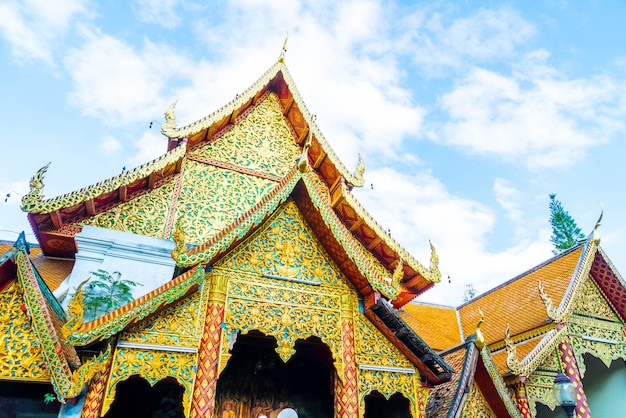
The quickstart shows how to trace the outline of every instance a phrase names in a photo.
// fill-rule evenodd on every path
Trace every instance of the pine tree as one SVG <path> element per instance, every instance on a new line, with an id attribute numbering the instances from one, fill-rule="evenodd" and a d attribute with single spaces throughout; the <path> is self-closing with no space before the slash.
<path id="1" fill-rule="evenodd" d="M 464 293 L 464 302 L 467 302 L 474 298 L 474 297 L 476 294 L 476 290 L 473 285 L 474 284 L 468 283 L 470 284 L 466 284 L 466 287 Z"/>
<path id="2" fill-rule="evenodd" d="M 585 238 L 583 234 L 573 218 L 563 207 L 562 203 L 556 198 L 556 194 L 549 194 L 550 202 L 549 206 L 550 210 L 550 221 L 552 228 L 552 235 L 550 240 L 555 247 L 554 254 L 557 254 L 575 245 L 579 239 Z"/>

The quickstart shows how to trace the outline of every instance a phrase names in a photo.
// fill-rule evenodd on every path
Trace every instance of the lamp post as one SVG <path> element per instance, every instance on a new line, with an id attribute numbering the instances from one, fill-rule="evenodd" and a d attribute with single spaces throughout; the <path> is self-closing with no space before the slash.
<path id="1" fill-rule="evenodd" d="M 564 410 L 569 418 L 573 418 L 577 400 L 576 393 L 576 389 L 567 376 L 559 370 L 554 381 L 553 392 L 558 403 Z"/>

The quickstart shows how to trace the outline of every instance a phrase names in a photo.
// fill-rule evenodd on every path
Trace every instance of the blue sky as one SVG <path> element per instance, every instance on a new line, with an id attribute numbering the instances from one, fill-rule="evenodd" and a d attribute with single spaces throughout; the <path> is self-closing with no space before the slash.
<path id="1" fill-rule="evenodd" d="M 200 2 L 169 0 L 139 0 L 127 2 L 65 1 L 59 4 L 41 0 L 16 1 L 0 0 L 0 81 L 3 165 L 0 175 L 0 194 L 12 196 L 0 205 L 0 239 L 15 239 L 15 231 L 32 232 L 19 203 L 35 170 L 52 161 L 45 179 L 45 197 L 52 197 L 84 187 L 148 161 L 164 152 L 167 145 L 159 130 L 165 108 L 176 99 L 178 125 L 187 124 L 216 110 L 242 92 L 274 63 L 289 32 L 286 62 L 303 98 L 333 148 L 348 167 L 356 167 L 359 152 L 365 160 L 367 187 L 354 192 L 380 224 L 421 261 L 428 264 L 430 238 L 437 249 L 445 278 L 421 300 L 456 305 L 462 302 L 465 286 L 470 283 L 481 293 L 551 257 L 548 194 L 555 193 L 586 234 L 590 233 L 604 203 L 602 246 L 620 271 L 626 271 L 626 196 L 624 191 L 626 144 L 626 52 L 623 23 L 626 18 L 626 3 L 619 1 L 437 1 L 419 2 L 363 1 L 325 2 L 276 1 Z"/>

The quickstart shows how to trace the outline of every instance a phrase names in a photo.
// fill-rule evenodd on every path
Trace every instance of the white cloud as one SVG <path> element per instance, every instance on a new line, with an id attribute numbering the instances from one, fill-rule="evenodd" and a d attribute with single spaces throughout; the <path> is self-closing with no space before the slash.
<path id="1" fill-rule="evenodd" d="M 166 45 L 158 45 L 146 40 L 142 48 L 138 49 L 123 41 L 102 33 L 82 28 L 86 43 L 80 47 L 70 50 L 65 60 L 65 65 L 74 83 L 69 99 L 72 105 L 81 109 L 85 114 L 99 117 L 112 126 L 125 126 L 132 122 L 143 121 L 147 124 L 154 115 L 161 114 L 166 108 L 164 96 L 166 91 L 173 88 L 177 77 L 184 75 L 186 69 L 193 67 L 191 62 Z"/>
<path id="2" fill-rule="evenodd" d="M 128 167 L 137 167 L 154 159 L 164 154 L 167 150 L 167 140 L 162 135 L 151 132 L 145 132 L 134 145 L 137 151 L 135 155 L 130 159 Z"/>
<path id="3" fill-rule="evenodd" d="M 367 180 L 375 185 L 373 191 L 369 187 L 355 190 L 355 195 L 384 229 L 389 228 L 393 237 L 423 264 L 428 267 L 430 255 L 428 241 L 431 240 L 439 255 L 442 281 L 422 296 L 421 300 L 454 305 L 462 303 L 466 283 L 472 283 L 478 292 L 483 292 L 535 265 L 551 256 L 549 241 L 545 238 L 546 231 L 538 231 L 537 235 L 497 252 L 490 252 L 485 248 L 496 220 L 493 210 L 478 202 L 452 195 L 441 182 L 425 171 L 410 176 L 388 168 L 366 172 Z M 447 275 L 451 276 L 452 284 L 447 283 Z"/>
<path id="4" fill-rule="evenodd" d="M 474 15 L 458 18 L 447 24 L 447 17 L 437 13 L 432 13 L 425 9 L 420 10 L 401 19 L 399 23 L 402 39 L 399 45 L 409 53 L 421 69 L 429 70 L 430 75 L 442 76 L 442 70 L 455 69 L 477 61 L 486 61 L 513 55 L 517 47 L 532 38 L 535 33 L 534 25 L 522 18 L 516 11 L 506 8 L 480 9 Z"/>
<path id="5" fill-rule="evenodd" d="M 139 20 L 150 23 L 154 23 L 170 29 L 178 26 L 181 20 L 175 8 L 180 5 L 180 0 L 137 0 L 135 10 L 135 14 Z"/>
<path id="6" fill-rule="evenodd" d="M 110 135 L 106 135 L 106 136 L 102 138 L 100 145 L 100 150 L 107 154 L 114 154 L 120 151 L 122 147 L 121 143 L 114 137 Z"/>
<path id="7" fill-rule="evenodd" d="M 510 181 L 500 178 L 495 178 L 493 190 L 497 201 L 505 211 L 508 219 L 510 219 L 514 224 L 519 225 L 522 223 L 523 217 L 522 205 L 523 201 L 521 192 L 514 187 Z"/>
<path id="8" fill-rule="evenodd" d="M 69 31 L 72 20 L 81 15 L 88 15 L 87 8 L 88 0 L 69 0 L 61 2 L 52 2 L 44 0 L 27 0 L 23 1 L 8 1 L 0 4 L 0 33 L 11 45 L 13 55 L 16 60 L 22 62 L 33 62 L 40 61 L 53 66 L 53 52 L 58 46 L 59 40 Z"/>
<path id="9" fill-rule="evenodd" d="M 623 100 L 621 87 L 608 77 L 598 77 L 574 79 L 569 80 L 558 77 L 555 70 L 540 61 L 519 69 L 509 76 L 485 69 L 475 68 L 450 92 L 441 97 L 440 106 L 450 117 L 433 136 L 443 143 L 461 148 L 471 153 L 489 155 L 525 165 L 529 168 L 546 168 L 570 165 L 579 162 L 590 147 L 610 141 L 615 133 L 624 129 L 622 119 L 626 111 L 619 103 Z"/>

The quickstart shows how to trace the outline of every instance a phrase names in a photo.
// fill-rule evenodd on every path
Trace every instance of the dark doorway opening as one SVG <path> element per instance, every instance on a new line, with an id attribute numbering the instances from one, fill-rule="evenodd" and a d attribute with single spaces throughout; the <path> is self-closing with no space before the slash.
<path id="1" fill-rule="evenodd" d="M 38 417 L 57 417 L 60 408 L 60 404 L 56 399 L 56 395 L 51 384 L 47 383 L 17 382 L 15 381 L 0 381 L 0 418 L 5 417 L 14 417 L 20 415 Z M 47 394 L 53 395 L 55 400 L 46 403 L 45 398 Z"/>
<path id="2" fill-rule="evenodd" d="M 276 340 L 254 330 L 238 337 L 232 351 L 232 356 L 217 383 L 216 416 L 220 416 L 224 410 L 232 410 L 235 418 L 246 418 L 263 413 L 268 416 L 282 405 L 296 409 L 300 418 L 332 418 L 334 409 L 333 381 L 334 369 L 330 350 L 319 338 L 311 337 L 305 340 L 298 340 L 295 345 L 296 352 L 285 364 L 276 352 Z"/>
<path id="3" fill-rule="evenodd" d="M 131 377 L 117 384 L 115 398 L 104 418 L 122 418 L 129 417 L 146 418 L 159 417 L 158 411 L 162 411 L 173 418 L 180 418 L 184 417 L 182 400 L 184 392 L 184 388 L 173 378 L 168 377 L 158 382 L 152 388 L 146 380 L 139 376 L 131 376 Z"/>
<path id="4" fill-rule="evenodd" d="M 388 400 L 381 394 L 375 391 L 365 397 L 365 413 L 364 418 L 410 418 L 410 402 L 402 395 L 397 393 L 391 396 Z"/>

